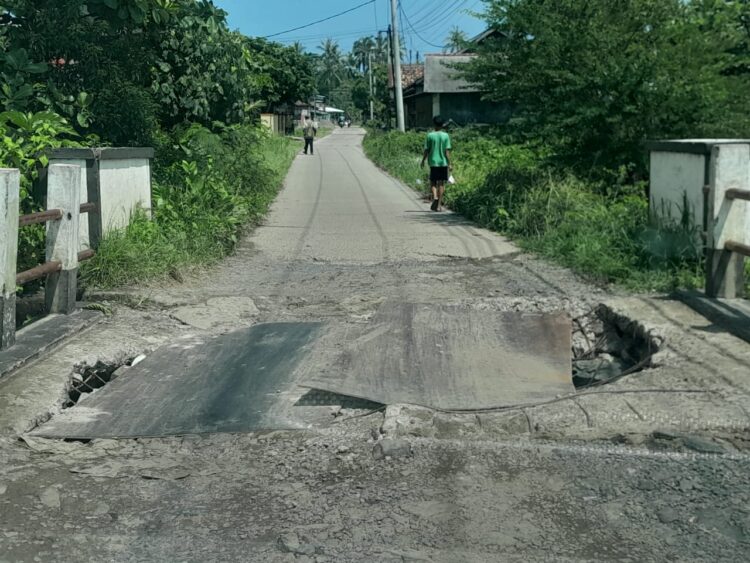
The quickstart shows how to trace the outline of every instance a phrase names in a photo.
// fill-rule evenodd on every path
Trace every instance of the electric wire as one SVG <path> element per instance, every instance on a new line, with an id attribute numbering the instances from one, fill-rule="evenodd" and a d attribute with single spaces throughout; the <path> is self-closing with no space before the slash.
<path id="1" fill-rule="evenodd" d="M 437 6 L 433 10 L 422 11 L 417 14 L 412 14 L 411 19 L 419 30 L 421 32 L 423 27 L 426 28 L 433 26 L 437 22 L 441 22 L 443 17 L 446 17 L 449 13 L 457 8 L 459 3 L 462 0 L 449 0 Z"/>
<path id="2" fill-rule="evenodd" d="M 435 16 L 434 21 L 428 24 L 423 27 L 419 27 L 419 32 L 424 33 L 429 31 L 432 34 L 436 34 L 439 29 L 447 23 L 449 28 L 451 24 L 450 18 L 464 7 L 468 0 L 455 0 L 448 9 Z"/>
<path id="3" fill-rule="evenodd" d="M 432 13 L 437 13 L 444 9 L 452 0 L 444 0 L 433 6 L 424 2 L 423 1 L 421 8 L 417 8 L 417 10 L 412 13 L 411 19 L 414 21 L 418 21 L 424 17 L 428 17 Z"/>
<path id="4" fill-rule="evenodd" d="M 316 25 L 323 22 L 331 20 L 369 5 L 374 4 L 377 0 L 368 0 L 360 4 L 347 10 L 338 13 L 316 21 L 300 26 L 272 34 L 264 36 L 266 38 L 274 37 Z"/>
<path id="5" fill-rule="evenodd" d="M 345 38 L 357 36 L 372 35 L 372 28 L 367 29 L 357 30 L 339 33 L 322 33 L 287 37 L 274 40 L 281 43 L 288 43 L 296 41 L 310 41 L 318 39 L 324 39 L 329 38 L 334 39 L 341 38 Z"/>
<path id="6" fill-rule="evenodd" d="M 400 3 L 399 4 L 399 9 L 401 13 L 402 18 L 405 19 L 409 27 L 416 36 L 424 43 L 433 47 L 441 49 L 445 49 L 447 47 L 444 45 L 438 45 L 429 41 L 420 35 L 414 27 L 407 15 L 404 11 Z"/>
<path id="7" fill-rule="evenodd" d="M 398 13 L 399 11 L 400 30 L 401 42 L 403 43 L 403 47 L 406 55 L 409 50 L 413 50 L 413 38 L 409 36 L 409 45 L 408 50 L 406 44 L 406 39 L 404 22 L 403 15 L 403 11 L 401 3 L 401 0 L 398 0 L 397 3 Z"/>

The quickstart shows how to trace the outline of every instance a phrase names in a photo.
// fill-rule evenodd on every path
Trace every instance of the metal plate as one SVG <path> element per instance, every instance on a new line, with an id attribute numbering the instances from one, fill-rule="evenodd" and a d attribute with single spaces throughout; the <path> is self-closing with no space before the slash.
<path id="1" fill-rule="evenodd" d="M 54 418 L 32 434 L 45 437 L 86 439 L 158 436 L 220 432 L 235 432 L 296 427 L 286 419 L 274 417 L 276 413 L 284 411 L 281 392 L 294 385 L 294 372 L 319 330 L 320 323 L 269 323 L 255 326 L 208 339 L 186 339 L 161 348 L 118 378 Z"/>
<path id="2" fill-rule="evenodd" d="M 309 374 L 303 384 L 310 387 L 358 397 L 385 404 L 408 403 L 443 409 L 472 409 L 523 404 L 546 400 L 562 394 L 573 393 L 571 357 L 571 322 L 566 314 L 529 314 L 480 310 L 468 307 L 402 303 L 383 305 L 366 331 L 352 340 L 336 362 L 324 371 Z"/>

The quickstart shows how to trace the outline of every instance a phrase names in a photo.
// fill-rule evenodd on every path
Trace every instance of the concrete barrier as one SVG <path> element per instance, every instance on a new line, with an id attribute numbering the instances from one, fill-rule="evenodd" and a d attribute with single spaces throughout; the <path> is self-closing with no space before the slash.
<path id="1" fill-rule="evenodd" d="M 82 174 L 80 192 L 80 202 L 91 202 L 97 204 L 97 212 L 89 212 L 87 220 L 81 221 L 79 228 L 80 250 L 95 248 L 103 235 L 110 231 L 126 227 L 136 209 L 140 208 L 149 213 L 151 208 L 151 161 L 154 155 L 153 148 L 102 148 L 98 149 L 56 149 L 49 153 L 50 164 L 70 164 L 80 167 Z"/>
<path id="2" fill-rule="evenodd" d="M 706 262 L 706 294 L 711 297 L 741 297 L 744 287 L 744 256 L 736 248 L 750 245 L 750 205 L 745 201 L 731 197 L 733 192 L 750 190 L 750 140 L 736 139 L 690 139 L 650 142 L 647 146 L 650 152 L 650 211 L 663 222 L 678 222 L 686 215 L 693 224 L 700 227 L 701 238 L 695 243 L 704 247 Z"/>

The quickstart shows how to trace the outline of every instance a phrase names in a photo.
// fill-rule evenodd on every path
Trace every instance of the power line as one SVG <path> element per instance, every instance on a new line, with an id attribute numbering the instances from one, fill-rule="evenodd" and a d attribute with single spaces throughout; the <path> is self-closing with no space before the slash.
<path id="1" fill-rule="evenodd" d="M 302 35 L 296 35 L 275 40 L 281 43 L 287 43 L 296 41 L 300 41 L 320 39 L 325 39 L 329 38 L 334 39 L 345 38 L 358 36 L 362 37 L 367 36 L 373 37 L 373 33 L 371 28 L 367 29 L 355 30 L 338 33 L 337 32 L 331 33 L 322 33 Z"/>
<path id="2" fill-rule="evenodd" d="M 265 36 L 265 38 L 269 38 L 278 36 L 282 35 L 321 23 L 341 16 L 359 9 L 370 4 L 374 4 L 377 0 L 368 0 L 352 8 L 316 21 L 300 26 Z"/>
<path id="3" fill-rule="evenodd" d="M 431 42 L 427 40 L 418 33 L 400 4 L 399 5 L 399 9 L 402 16 L 406 21 L 409 27 L 416 36 L 424 43 L 437 48 L 444 49 L 447 47 L 443 45 L 438 45 Z"/>
<path id="4" fill-rule="evenodd" d="M 450 27 L 451 22 L 449 20 L 450 17 L 461 10 L 468 0 L 455 0 L 450 6 L 438 15 L 434 17 L 434 21 L 427 23 L 427 25 L 419 27 L 419 31 L 423 34 L 429 30 L 433 33 L 447 23 Z"/>
<path id="5" fill-rule="evenodd" d="M 442 2 L 438 1 L 433 7 L 432 5 L 423 3 L 421 7 L 417 8 L 416 12 L 412 13 L 412 20 L 417 21 L 425 17 L 430 17 L 430 14 L 434 14 L 439 12 L 445 8 L 452 0 L 443 0 Z"/>

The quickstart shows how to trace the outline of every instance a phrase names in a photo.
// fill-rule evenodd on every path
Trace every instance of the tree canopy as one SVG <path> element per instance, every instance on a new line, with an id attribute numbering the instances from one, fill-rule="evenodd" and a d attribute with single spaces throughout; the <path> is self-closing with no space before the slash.
<path id="1" fill-rule="evenodd" d="M 12 0 L 0 2 L 0 73 L 4 82 L 0 92 L 0 102 L 5 110 L 31 111 L 46 110 L 56 112 L 70 119 L 81 132 L 98 134 L 103 140 L 118 144 L 148 144 L 156 131 L 182 124 L 240 123 L 252 117 L 257 107 L 265 108 L 306 98 L 315 91 L 311 59 L 294 48 L 256 38 L 249 38 L 228 29 L 225 12 L 208 0 Z"/>
<path id="2" fill-rule="evenodd" d="M 585 166 L 600 164 L 613 165 L 644 161 L 644 139 L 683 136 L 749 134 L 747 108 L 742 108 L 747 86 L 749 23 L 748 1 L 692 0 L 485 0 L 487 25 L 501 33 L 477 47 L 478 57 L 469 67 L 468 78 L 481 86 L 489 100 L 511 102 L 516 108 L 508 130 L 517 138 L 544 141 L 555 147 L 558 156 Z"/>

